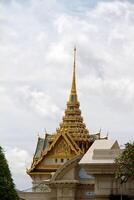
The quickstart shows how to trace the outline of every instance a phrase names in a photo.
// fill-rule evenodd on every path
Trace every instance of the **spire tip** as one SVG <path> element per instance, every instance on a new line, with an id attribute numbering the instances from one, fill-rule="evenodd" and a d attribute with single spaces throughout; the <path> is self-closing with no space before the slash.
<path id="1" fill-rule="evenodd" d="M 76 63 L 76 47 L 74 47 L 74 58 L 73 71 L 72 85 L 71 90 L 70 99 L 72 102 L 72 98 L 74 102 L 74 99 L 77 103 L 77 97 L 76 84 L 76 77 L 75 73 Z"/>

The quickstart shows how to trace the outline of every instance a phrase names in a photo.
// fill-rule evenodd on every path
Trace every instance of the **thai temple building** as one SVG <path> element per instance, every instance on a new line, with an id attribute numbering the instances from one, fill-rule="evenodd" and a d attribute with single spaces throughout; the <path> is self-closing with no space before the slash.
<path id="1" fill-rule="evenodd" d="M 101 133 L 91 134 L 88 130 L 81 115 L 80 104 L 78 100 L 76 85 L 76 48 L 74 48 L 74 52 L 73 73 L 72 80 L 71 89 L 64 115 L 61 122 L 56 130 L 54 134 L 46 134 L 44 138 L 38 137 L 36 149 L 34 154 L 32 163 L 29 169 L 27 169 L 27 174 L 31 177 L 32 181 L 32 191 L 26 192 L 20 192 L 19 195 L 22 199 L 29 200 L 86 200 L 90 199 L 95 200 L 106 200 L 110 199 L 110 195 L 119 195 L 121 192 L 121 195 L 132 195 L 132 199 L 134 195 L 134 184 L 132 180 L 122 186 L 120 186 L 119 181 L 115 179 L 114 175 L 116 167 L 114 161 L 115 157 L 122 152 L 117 141 L 109 140 L 107 136 L 104 138 L 101 137 Z M 121 187 L 123 187 L 122 191 Z"/>
<path id="2" fill-rule="evenodd" d="M 62 119 L 62 121 L 54 134 L 47 134 L 46 133 L 45 138 L 38 138 L 36 150 L 34 155 L 33 160 L 31 167 L 27 172 L 31 177 L 33 181 L 33 185 L 36 181 L 41 175 L 41 182 L 43 177 L 44 180 L 50 179 L 53 173 L 57 171 L 57 169 L 61 167 L 65 162 L 72 159 L 76 156 L 80 155 L 84 155 L 89 148 L 91 146 L 95 139 L 101 139 L 100 137 L 100 133 L 94 134 L 96 135 L 91 135 L 86 127 L 86 126 L 81 115 L 80 104 L 78 100 L 76 85 L 76 49 L 74 49 L 74 53 L 73 74 L 72 81 L 71 90 L 68 102 L 67 101 L 67 106 L 65 110 L 65 114 Z"/>

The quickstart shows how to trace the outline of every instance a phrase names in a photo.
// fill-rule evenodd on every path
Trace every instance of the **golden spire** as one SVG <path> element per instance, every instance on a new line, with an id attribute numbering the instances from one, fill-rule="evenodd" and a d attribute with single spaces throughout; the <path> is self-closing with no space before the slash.
<path id="1" fill-rule="evenodd" d="M 76 74 L 75 76 L 76 62 L 76 46 L 74 49 L 74 58 L 73 71 L 73 75 L 72 84 L 71 91 L 71 95 L 76 95 L 76 76 L 75 78 Z"/>
<path id="2" fill-rule="evenodd" d="M 69 101 L 73 102 L 71 101 L 77 101 L 77 97 L 76 84 L 76 71 L 75 73 L 76 67 L 76 47 L 74 47 L 74 57 L 73 70 L 73 76 L 72 81 L 71 92 L 69 100 Z"/>

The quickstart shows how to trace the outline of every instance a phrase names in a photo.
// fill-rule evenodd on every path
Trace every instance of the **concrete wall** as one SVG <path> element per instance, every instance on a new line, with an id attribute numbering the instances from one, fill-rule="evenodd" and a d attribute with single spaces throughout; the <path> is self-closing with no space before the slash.
<path id="1" fill-rule="evenodd" d="M 95 175 L 95 200 L 108 200 L 110 194 L 117 195 L 126 195 L 134 198 L 134 180 L 131 179 L 129 180 L 125 183 L 120 184 L 120 181 L 116 179 L 115 180 L 115 176 L 111 174 L 105 174 L 101 175 Z"/>
<path id="2" fill-rule="evenodd" d="M 50 193 L 49 191 L 49 193 L 37 192 L 18 192 L 19 197 L 25 200 L 57 200 L 56 194 L 54 191 Z"/>
<path id="3" fill-rule="evenodd" d="M 91 200 L 93 198 L 94 194 L 94 185 L 92 184 L 81 184 L 83 185 L 78 185 L 76 189 L 76 200 L 89 200 L 90 199 Z"/>
<path id="4" fill-rule="evenodd" d="M 72 185 L 66 184 L 68 185 L 62 185 L 57 187 L 57 200 L 75 200 L 75 195 L 76 187 Z"/>

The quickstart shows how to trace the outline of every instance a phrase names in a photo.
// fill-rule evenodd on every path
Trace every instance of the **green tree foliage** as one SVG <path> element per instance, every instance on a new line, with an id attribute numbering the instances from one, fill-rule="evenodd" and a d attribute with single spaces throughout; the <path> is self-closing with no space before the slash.
<path id="1" fill-rule="evenodd" d="M 125 148 L 121 155 L 117 158 L 116 159 L 117 168 L 116 175 L 117 178 L 120 178 L 121 182 L 123 182 L 128 181 L 126 180 L 130 177 L 134 178 L 134 142 L 130 143 L 125 144 Z"/>
<path id="2" fill-rule="evenodd" d="M 0 146 L 0 200 L 19 200 L 19 198 L 15 189 L 15 186 L 13 182 L 9 168 L 3 152 L 3 150 Z"/>

